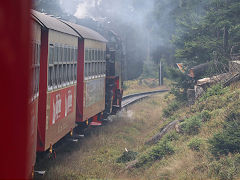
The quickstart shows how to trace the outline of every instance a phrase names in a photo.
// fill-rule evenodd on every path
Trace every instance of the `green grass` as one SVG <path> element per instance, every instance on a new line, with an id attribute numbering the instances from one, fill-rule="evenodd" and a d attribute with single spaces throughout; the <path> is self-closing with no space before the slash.
<path id="1" fill-rule="evenodd" d="M 58 159 L 54 162 L 50 162 L 47 167 L 48 173 L 44 179 L 123 179 L 129 180 L 148 179 L 154 180 L 163 179 L 240 179 L 240 173 L 239 137 L 240 82 L 230 87 L 224 88 L 219 86 L 215 86 L 207 91 L 208 93 L 191 107 L 182 104 L 175 108 L 172 104 L 176 103 L 176 98 L 170 94 L 157 95 L 146 99 L 128 108 L 128 110 L 115 117 L 112 123 L 100 128 L 96 128 L 93 132 L 79 143 L 72 145 L 71 150 L 58 154 Z M 145 145 L 146 140 L 147 141 L 161 130 L 170 122 L 174 120 L 182 120 L 178 127 L 180 131 L 173 130 L 169 132 L 155 145 Z M 129 170 L 126 169 L 127 163 L 136 158 L 138 162 L 135 167 Z M 125 153 L 125 148 L 134 153 L 128 157 Z M 168 116 L 164 115 L 164 109 L 168 109 L 171 113 Z M 126 155 L 126 159 L 120 158 Z M 122 161 L 118 161 L 119 157 Z"/>

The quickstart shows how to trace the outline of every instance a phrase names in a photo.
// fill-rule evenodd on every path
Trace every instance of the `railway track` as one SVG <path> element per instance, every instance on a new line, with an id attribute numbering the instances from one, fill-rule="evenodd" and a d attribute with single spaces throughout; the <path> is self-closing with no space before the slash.
<path id="1" fill-rule="evenodd" d="M 128 107 L 127 106 L 132 104 L 142 99 L 154 94 L 166 92 L 169 90 L 166 89 L 164 90 L 159 90 L 146 92 L 140 93 L 131 94 L 123 97 L 122 100 L 122 108 Z"/>
<path id="2" fill-rule="evenodd" d="M 164 89 L 166 90 L 148 91 L 150 92 L 137 93 L 128 95 L 123 97 L 122 100 L 122 108 L 125 108 L 130 105 L 140 100 L 155 94 L 166 92 L 169 90 Z M 45 169 L 48 169 L 44 164 L 46 163 L 49 164 L 48 156 L 48 152 L 43 152 L 45 153 L 42 153 L 37 162 L 35 167 L 36 169 L 35 174 L 35 178 L 33 179 L 44 179 L 44 175 L 46 171 Z M 75 138 L 71 137 L 68 135 L 55 144 L 55 150 L 61 154 L 63 154 L 64 150 L 67 146 L 72 146 L 75 144 L 70 142 L 77 142 Z M 87 134 L 90 134 L 93 129 L 94 131 L 94 128 L 88 128 L 86 131 Z M 81 139 L 85 136 L 81 136 L 76 139 Z M 43 171 L 39 170 L 40 169 L 44 169 Z M 114 114 L 109 116 L 115 116 Z M 109 122 L 109 120 L 104 121 L 107 122 Z M 49 166 L 48 164 L 47 166 Z"/>

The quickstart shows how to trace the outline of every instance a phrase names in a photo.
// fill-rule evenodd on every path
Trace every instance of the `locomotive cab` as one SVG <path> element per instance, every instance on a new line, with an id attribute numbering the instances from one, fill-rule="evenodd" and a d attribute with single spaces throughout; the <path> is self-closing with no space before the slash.
<path id="1" fill-rule="evenodd" d="M 108 46 L 107 50 L 106 59 L 106 89 L 105 106 L 106 108 L 104 114 L 106 116 L 112 113 L 116 113 L 121 107 L 122 96 L 123 92 L 121 88 L 121 82 L 120 84 L 121 78 L 121 72 L 118 72 L 119 68 L 119 65 L 121 68 L 121 64 L 120 61 L 117 61 L 117 50 L 113 48 L 109 48 Z"/>

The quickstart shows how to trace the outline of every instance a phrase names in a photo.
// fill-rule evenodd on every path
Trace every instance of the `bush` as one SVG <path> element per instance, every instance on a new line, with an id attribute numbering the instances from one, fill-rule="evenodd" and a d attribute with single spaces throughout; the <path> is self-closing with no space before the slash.
<path id="1" fill-rule="evenodd" d="M 200 150 L 200 146 L 203 144 L 203 140 L 200 138 L 196 137 L 194 138 L 193 138 L 189 141 L 188 146 L 191 150 L 199 151 Z"/>
<path id="2" fill-rule="evenodd" d="M 210 111 L 206 110 L 203 110 L 200 115 L 201 118 L 203 122 L 207 121 L 211 119 L 211 116 Z"/>
<path id="3" fill-rule="evenodd" d="M 220 179 L 228 180 L 233 179 L 235 175 L 239 174 L 240 170 L 240 154 L 237 154 L 233 156 L 222 157 L 220 160 L 216 160 L 210 163 L 209 168 L 210 166 L 210 175 L 213 176 L 217 177 Z"/>
<path id="4" fill-rule="evenodd" d="M 221 84 L 219 84 L 212 86 L 213 87 L 207 89 L 207 90 L 202 96 L 200 99 L 200 101 L 204 101 L 208 98 L 212 96 L 219 95 L 220 95 L 224 94 L 227 90 L 227 88 L 223 88 Z"/>
<path id="5" fill-rule="evenodd" d="M 194 135 L 198 134 L 201 127 L 202 122 L 201 121 L 201 117 L 200 119 L 199 115 L 196 115 L 192 117 L 187 119 L 183 122 L 180 125 L 180 126 L 184 133 L 188 134 L 189 135 Z"/>
<path id="6" fill-rule="evenodd" d="M 163 110 L 163 116 L 166 117 L 166 118 L 171 116 L 171 114 L 172 116 L 174 112 L 179 108 L 180 108 L 180 104 L 181 105 L 179 102 L 175 101 L 173 101 L 173 102 L 169 104 L 167 108 Z"/>
<path id="7" fill-rule="evenodd" d="M 231 112 L 227 115 L 226 120 L 225 124 L 224 122 L 223 130 L 220 132 L 214 134 L 212 138 L 209 139 L 210 149 L 213 155 L 217 156 L 222 155 L 226 155 L 229 153 L 233 153 L 240 152 L 240 113 L 232 112 Z"/>
<path id="8" fill-rule="evenodd" d="M 175 141 L 179 139 L 179 136 L 176 131 L 173 131 L 169 132 L 169 133 L 165 135 L 164 140 L 169 141 Z"/>
<path id="9" fill-rule="evenodd" d="M 126 152 L 128 151 L 125 151 L 122 156 L 119 157 L 116 162 L 119 163 L 125 163 L 130 161 L 135 160 L 138 153 L 136 152 L 130 151 Z"/>
<path id="10" fill-rule="evenodd" d="M 172 83 L 173 88 L 171 89 L 171 93 L 175 95 L 178 101 L 186 101 L 187 99 L 187 89 L 189 88 L 193 88 L 194 86 L 194 80 L 190 77 L 187 75 L 187 71 L 186 73 L 182 73 L 179 69 L 173 68 L 167 68 L 167 77 L 175 83 Z"/>
<path id="11" fill-rule="evenodd" d="M 171 143 L 165 140 L 163 141 L 161 141 L 156 145 L 149 151 L 145 153 L 141 156 L 140 156 L 139 160 L 135 166 L 138 167 L 140 167 L 147 163 L 153 162 L 154 161 L 159 160 L 168 155 L 170 155 L 174 153 L 175 152 L 174 148 L 171 144 Z"/>

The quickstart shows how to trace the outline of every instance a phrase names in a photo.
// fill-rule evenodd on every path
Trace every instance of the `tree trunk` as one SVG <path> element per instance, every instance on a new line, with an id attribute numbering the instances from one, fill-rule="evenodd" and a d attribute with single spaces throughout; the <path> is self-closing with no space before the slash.
<path id="1" fill-rule="evenodd" d="M 229 34 L 229 29 L 226 25 L 224 28 L 224 33 L 223 38 L 224 42 L 223 43 L 223 47 L 225 51 L 226 52 L 228 48 Z"/>

